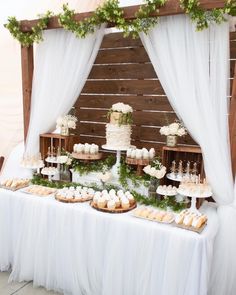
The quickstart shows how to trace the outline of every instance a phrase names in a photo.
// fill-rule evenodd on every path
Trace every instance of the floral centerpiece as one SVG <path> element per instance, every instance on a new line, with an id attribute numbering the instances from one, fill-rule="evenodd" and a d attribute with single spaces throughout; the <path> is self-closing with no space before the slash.
<path id="1" fill-rule="evenodd" d="M 78 121 L 76 117 L 71 115 L 66 115 L 63 117 L 59 117 L 56 122 L 57 123 L 56 128 L 60 128 L 61 135 L 69 136 L 69 129 L 76 129 L 76 122 Z"/>
<path id="2" fill-rule="evenodd" d="M 176 146 L 177 142 L 177 137 L 181 137 L 187 134 L 187 130 L 186 129 L 181 122 L 175 122 L 165 126 L 161 127 L 160 130 L 160 134 L 163 135 L 167 136 L 167 146 Z"/>
<path id="3" fill-rule="evenodd" d="M 60 165 L 60 180 L 65 181 L 70 181 L 70 173 L 68 168 L 72 163 L 71 153 L 65 152 L 64 154 L 57 157 L 57 160 Z"/>
<path id="4" fill-rule="evenodd" d="M 150 180 L 149 193 L 149 197 L 152 198 L 156 198 L 157 194 L 156 191 L 159 184 L 159 180 L 165 176 L 166 172 L 166 167 L 162 165 L 160 161 L 157 159 L 155 159 L 148 165 L 143 168 L 143 170 L 146 174 L 150 175 Z"/>
<path id="5" fill-rule="evenodd" d="M 113 104 L 112 107 L 109 111 L 107 117 L 108 115 L 108 119 L 110 119 L 110 123 L 122 125 L 130 125 L 132 122 L 132 116 L 133 108 L 130 106 L 126 104 L 119 102 L 120 103 Z"/>

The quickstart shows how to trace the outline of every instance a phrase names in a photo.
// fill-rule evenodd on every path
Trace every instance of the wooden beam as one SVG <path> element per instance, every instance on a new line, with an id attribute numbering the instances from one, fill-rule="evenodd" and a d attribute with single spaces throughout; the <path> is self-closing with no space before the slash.
<path id="1" fill-rule="evenodd" d="M 230 113 L 229 120 L 230 132 L 231 150 L 232 166 L 233 174 L 235 177 L 236 171 L 236 63 L 235 65 L 234 78 L 232 90 L 232 95 L 230 107 Z"/>
<path id="2" fill-rule="evenodd" d="M 153 13 L 151 16 L 162 16 L 180 14 L 184 11 L 180 8 L 180 4 L 179 0 L 169 0 L 164 6 L 160 8 L 158 12 Z M 207 10 L 209 10 L 215 8 L 220 8 L 224 7 L 225 3 L 225 0 L 200 0 L 201 7 Z M 135 13 L 137 12 L 141 5 L 134 5 L 136 6 L 122 7 L 122 8 L 124 12 L 124 17 L 126 20 L 130 20 L 135 19 Z M 38 21 L 37 19 L 33 20 L 25 20 L 21 21 L 21 30 L 24 32 L 28 32 L 32 30 L 32 27 L 36 25 Z M 63 27 L 59 24 L 57 15 L 50 18 L 48 25 L 46 29 L 53 29 L 59 28 Z M 93 11 L 89 11 L 91 12 L 79 13 L 75 14 L 74 20 L 79 21 L 80 21 L 93 15 Z M 114 26 L 114 24 L 109 24 L 109 26 Z"/>
<path id="3" fill-rule="evenodd" d="M 22 84 L 23 102 L 23 106 L 24 126 L 24 138 L 26 141 L 30 119 L 31 99 L 32 86 L 33 72 L 33 46 L 29 46 L 31 47 L 21 47 L 21 55 L 22 75 Z"/>

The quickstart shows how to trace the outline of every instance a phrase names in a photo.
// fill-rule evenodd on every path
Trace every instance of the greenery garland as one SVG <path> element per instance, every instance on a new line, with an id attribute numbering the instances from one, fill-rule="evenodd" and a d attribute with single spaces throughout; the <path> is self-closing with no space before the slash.
<path id="1" fill-rule="evenodd" d="M 74 18 L 75 14 L 75 10 L 70 10 L 67 4 L 63 4 L 63 13 L 59 14 L 59 22 L 63 27 L 63 28 L 72 32 L 78 37 L 84 38 L 90 33 L 94 32 L 96 27 L 97 27 L 104 23 L 113 23 L 116 27 L 124 32 L 124 36 L 126 37 L 131 34 L 133 38 L 139 37 L 139 32 L 143 32 L 147 33 L 149 29 L 155 25 L 158 21 L 158 17 L 150 17 L 151 13 L 158 10 L 158 7 L 163 6 L 167 0 L 146 0 L 146 4 L 142 6 L 138 10 L 135 15 L 136 19 L 127 21 L 125 19 L 123 10 L 119 6 L 119 0 L 107 0 L 103 5 L 98 7 L 94 12 L 92 16 L 82 21 L 77 22 Z"/>
<path id="2" fill-rule="evenodd" d="M 200 3 L 199 0 L 180 0 L 181 7 L 185 12 L 185 13 L 189 15 L 192 21 L 196 23 L 196 26 L 197 30 L 201 30 L 205 29 L 209 27 L 210 23 L 215 23 L 219 24 L 226 20 L 225 18 L 225 14 L 228 14 L 234 16 L 236 15 L 236 1 L 234 0 L 226 0 L 224 8 L 215 9 L 209 10 L 205 10 L 200 7 Z"/>
<path id="3" fill-rule="evenodd" d="M 45 15 L 41 16 L 41 17 L 36 25 L 32 27 L 32 32 L 23 32 L 21 31 L 20 22 L 14 17 L 8 17 L 8 23 L 3 26 L 8 29 L 12 36 L 20 42 L 22 46 L 27 47 L 28 47 L 34 43 L 34 42 L 38 43 L 43 40 L 42 35 L 43 30 L 47 27 L 49 19 L 52 15 L 52 14 L 49 10 Z"/>
<path id="4" fill-rule="evenodd" d="M 78 37 L 84 38 L 89 34 L 94 32 L 97 27 L 104 23 L 113 23 L 118 29 L 122 30 L 125 37 L 129 36 L 131 34 L 133 38 L 137 38 L 140 32 L 147 33 L 152 27 L 156 25 L 158 21 L 158 17 L 151 17 L 152 12 L 157 12 L 159 8 L 165 4 L 168 0 L 144 0 L 147 2 L 139 8 L 139 9 L 135 14 L 135 20 L 125 20 L 124 15 L 124 11 L 119 6 L 119 0 L 107 0 L 103 5 L 98 7 L 94 12 L 92 16 L 79 22 L 74 19 L 75 15 L 75 10 L 70 10 L 67 4 L 63 4 L 63 12 L 58 15 L 59 22 L 63 28 L 72 32 Z M 197 30 L 203 30 L 204 28 L 208 28 L 209 24 L 213 22 L 219 24 L 225 20 L 225 14 L 236 16 L 236 0 L 226 0 L 224 8 L 208 10 L 201 9 L 199 0 L 179 0 L 182 8 L 196 24 Z M 27 47 L 33 44 L 34 42 L 39 43 L 42 39 L 42 31 L 47 27 L 49 19 L 52 15 L 52 12 L 48 12 L 40 18 L 37 24 L 33 27 L 31 32 L 21 32 L 20 22 L 14 17 L 8 17 L 8 23 L 4 25 L 10 32 L 22 45 Z"/>
<path id="5" fill-rule="evenodd" d="M 136 201 L 141 204 L 149 206 L 150 205 L 159 208 L 163 210 L 168 210 L 166 209 L 171 208 L 172 210 L 177 212 L 186 208 L 186 203 L 176 202 L 174 197 L 165 197 L 163 200 L 151 199 L 141 195 L 134 191 L 131 191 Z M 34 175 L 32 180 L 31 181 L 32 184 L 39 185 L 52 188 L 61 189 L 65 187 L 78 186 L 85 186 L 79 183 L 54 181 L 50 181 L 41 177 L 40 175 Z M 108 191 L 111 189 L 119 190 L 121 188 L 120 187 L 112 185 L 105 185 L 105 187 L 102 187 L 92 183 L 87 186 L 87 187 L 92 188 L 95 190 L 100 191 L 103 189 L 107 189 Z"/>

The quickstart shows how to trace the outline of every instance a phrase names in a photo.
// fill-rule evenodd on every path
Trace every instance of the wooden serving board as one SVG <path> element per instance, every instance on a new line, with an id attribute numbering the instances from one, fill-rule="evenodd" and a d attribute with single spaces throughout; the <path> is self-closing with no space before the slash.
<path id="1" fill-rule="evenodd" d="M 144 166 L 149 165 L 150 161 L 149 159 L 137 159 L 126 157 L 126 163 L 131 165 L 135 165 Z"/>
<path id="2" fill-rule="evenodd" d="M 102 153 L 94 154 L 89 154 L 77 153 L 73 152 L 72 155 L 73 158 L 81 160 L 99 160 L 101 159 L 103 155 Z"/>
<path id="3" fill-rule="evenodd" d="M 0 186 L 0 188 L 2 188 L 8 190 L 13 191 L 13 192 L 27 187 L 30 185 L 28 184 L 26 185 L 22 185 L 15 188 L 8 187 L 4 186 Z"/>
<path id="4" fill-rule="evenodd" d="M 85 199 L 80 199 L 70 198 L 70 199 L 62 197 L 56 195 L 55 198 L 58 201 L 66 203 L 81 203 L 89 201 L 90 201 L 94 198 L 92 196 Z"/>
<path id="5" fill-rule="evenodd" d="M 191 226 L 187 226 L 182 224 L 178 224 L 175 222 L 172 224 L 176 227 L 184 229 L 195 232 L 199 234 L 204 230 L 207 225 L 207 222 L 205 223 L 198 229 Z"/>
<path id="6" fill-rule="evenodd" d="M 137 205 L 136 202 L 131 206 L 127 209 L 119 208 L 117 208 L 113 210 L 106 208 L 99 208 L 92 200 L 90 203 L 91 207 L 99 211 L 107 213 L 124 213 L 129 211 L 135 209 Z"/>

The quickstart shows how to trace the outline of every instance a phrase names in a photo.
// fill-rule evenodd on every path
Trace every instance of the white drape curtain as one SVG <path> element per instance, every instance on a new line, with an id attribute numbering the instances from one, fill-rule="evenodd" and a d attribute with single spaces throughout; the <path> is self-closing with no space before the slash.
<path id="1" fill-rule="evenodd" d="M 76 38 L 73 33 L 61 29 L 44 31 L 43 35 L 44 41 L 37 46 L 35 58 L 33 81 L 31 109 L 29 129 L 26 144 L 26 152 L 30 154 L 35 154 L 39 148 L 39 134 L 55 130 L 56 119 L 61 115 L 67 114 L 77 99 L 84 85 L 93 65 L 103 38 L 105 30 L 105 24 L 101 28 L 97 29 L 95 33 L 89 35 L 83 39 Z"/>
<path id="2" fill-rule="evenodd" d="M 213 25 L 208 29 L 198 33 L 194 25 L 185 14 L 180 16 L 162 17 L 158 25 L 146 35 L 142 32 L 140 36 L 167 96 L 175 111 L 182 120 L 193 137 L 201 145 L 207 177 L 213 188 L 215 201 L 221 205 L 228 205 L 232 203 L 234 198 L 233 181 L 231 167 L 228 127 L 228 104 L 227 97 L 228 93 L 229 61 L 229 26 L 227 22 L 220 25 Z M 221 224 L 214 251 L 214 263 L 212 267 L 212 274 L 209 294 L 220 295 L 224 294 L 231 295 L 236 294 L 236 283 L 234 279 L 236 272 L 236 259 L 230 255 L 235 251 L 236 235 L 236 211 L 233 207 L 225 206 L 219 206 L 218 213 Z M 226 220 L 226 214 L 230 214 Z"/>

